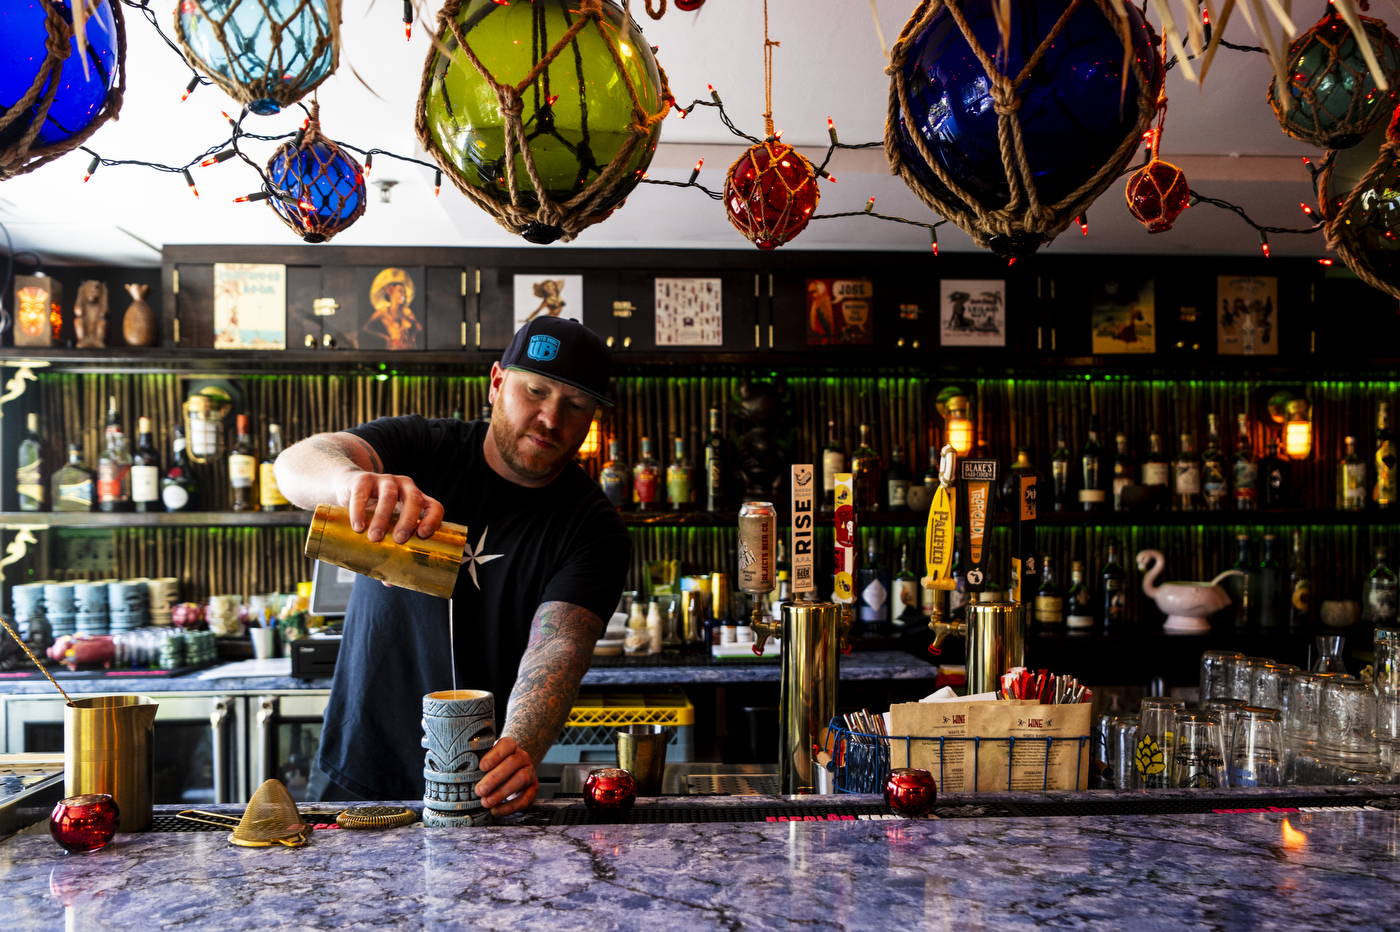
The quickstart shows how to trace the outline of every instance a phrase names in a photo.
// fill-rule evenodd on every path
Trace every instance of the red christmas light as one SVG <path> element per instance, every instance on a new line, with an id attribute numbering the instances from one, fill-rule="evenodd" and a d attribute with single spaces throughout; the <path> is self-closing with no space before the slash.
<path id="1" fill-rule="evenodd" d="M 1169 230 L 1177 217 L 1189 205 L 1190 191 L 1183 172 L 1177 166 L 1155 158 L 1131 176 L 1124 191 L 1130 213 L 1147 227 L 1149 234 Z"/>
<path id="2" fill-rule="evenodd" d="M 725 182 L 724 199 L 726 211 L 731 223 L 760 249 L 771 250 L 788 242 L 804 229 L 817 206 L 820 197 L 815 173 L 810 162 L 790 146 L 777 141 L 776 138 L 751 147 L 731 167 Z"/>

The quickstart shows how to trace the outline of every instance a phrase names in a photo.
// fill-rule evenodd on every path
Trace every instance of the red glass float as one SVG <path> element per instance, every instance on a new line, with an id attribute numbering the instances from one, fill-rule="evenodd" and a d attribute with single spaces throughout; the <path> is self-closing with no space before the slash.
<path id="1" fill-rule="evenodd" d="M 790 146 L 774 138 L 750 147 L 731 167 L 726 178 L 724 193 L 725 210 L 731 223 L 760 249 L 770 250 L 789 242 L 805 228 L 820 199 L 815 171 L 809 161 Z"/>
<path id="2" fill-rule="evenodd" d="M 1189 206 L 1190 190 L 1183 171 L 1170 163 L 1154 158 L 1130 177 L 1125 190 L 1128 207 L 1133 216 L 1146 226 L 1150 234 L 1169 230 L 1179 214 Z"/>

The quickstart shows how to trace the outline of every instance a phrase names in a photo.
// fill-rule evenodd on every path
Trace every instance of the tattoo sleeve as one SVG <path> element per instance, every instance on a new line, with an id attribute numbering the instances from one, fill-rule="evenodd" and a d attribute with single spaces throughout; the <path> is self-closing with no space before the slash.
<path id="1" fill-rule="evenodd" d="M 564 726 L 578 692 L 581 679 L 591 663 L 593 647 L 602 630 L 603 622 L 597 615 L 579 606 L 558 600 L 541 604 L 532 620 L 529 642 L 520 664 L 517 680 L 509 699 L 503 734 L 511 736 L 528 753 L 537 767 Z"/>

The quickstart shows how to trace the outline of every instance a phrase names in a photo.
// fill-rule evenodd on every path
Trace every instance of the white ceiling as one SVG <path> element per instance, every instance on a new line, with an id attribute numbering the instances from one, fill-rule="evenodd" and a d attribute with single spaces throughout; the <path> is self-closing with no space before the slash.
<path id="1" fill-rule="evenodd" d="M 258 179 L 237 161 L 194 171 L 201 198 L 192 197 L 179 175 L 125 167 L 102 168 L 87 184 L 80 183 L 89 157 L 79 151 L 34 172 L 0 183 L 0 216 L 20 249 L 36 250 L 48 261 L 156 265 L 162 244 L 297 242 L 265 204 L 233 204 L 231 199 L 256 189 Z M 1318 153 L 1281 132 L 1265 100 L 1270 71 L 1265 55 L 1221 49 L 1202 90 L 1171 70 L 1166 87 L 1171 100 L 1162 155 L 1182 166 L 1195 190 L 1241 204 L 1259 223 L 1296 227 L 1307 223 L 1297 204 L 1313 197 L 1300 157 Z M 774 113 L 787 142 L 824 149 L 828 115 L 845 143 L 882 139 L 889 79 L 868 0 L 770 0 L 770 31 L 782 45 L 774 54 Z M 404 42 L 398 2 L 346 0 L 341 69 L 320 88 L 323 127 L 334 139 L 420 156 L 412 128 L 414 104 L 429 43 L 422 25 Z M 139 15 L 128 15 L 128 90 L 120 120 L 101 129 L 89 145 L 106 157 L 182 163 L 228 136 L 221 110 L 233 103 L 214 86 L 179 101 L 189 72 Z M 763 6 L 758 0 L 711 0 L 695 14 L 671 9 L 659 23 L 645 18 L 641 0 L 633 7 L 680 101 L 707 96 L 706 83 L 715 84 L 737 126 L 761 134 Z M 371 180 L 394 178 L 392 203 L 381 204 L 373 191 L 366 215 L 334 241 L 345 245 L 523 246 L 445 182 L 441 197 L 433 198 L 431 171 L 377 157 Z M 582 234 L 576 245 L 592 247 L 748 248 L 718 205 L 698 192 L 643 184 L 615 216 Z M 1052 245 L 1052 251 L 1258 254 L 1257 235 L 1232 214 L 1203 204 L 1185 212 L 1171 232 L 1151 236 L 1126 213 L 1119 184 L 1091 209 L 1088 238 L 1073 228 Z M 931 215 L 873 151 L 838 153 L 830 166 L 840 183 L 823 183 L 820 213 L 859 210 L 874 195 L 877 211 L 923 220 Z M 717 189 L 739 149 L 712 109 L 700 108 L 687 119 L 667 118 L 651 177 L 685 180 L 698 154 L 708 154 L 700 182 Z M 816 222 L 784 249 L 928 250 L 927 233 L 916 228 L 861 217 Z M 916 0 L 875 0 L 886 41 L 893 42 Z M 1321 236 L 1271 236 L 1274 255 L 1322 256 Z M 250 119 L 245 128 L 267 134 L 289 131 L 298 117 L 290 114 Z M 941 251 L 971 250 L 971 241 L 949 224 L 939 231 Z M 1233 42 L 1259 44 L 1238 14 L 1226 33 Z M 1321 2 L 1295 9 L 1301 29 L 1322 13 Z M 1397 19 L 1375 6 L 1370 15 Z"/>

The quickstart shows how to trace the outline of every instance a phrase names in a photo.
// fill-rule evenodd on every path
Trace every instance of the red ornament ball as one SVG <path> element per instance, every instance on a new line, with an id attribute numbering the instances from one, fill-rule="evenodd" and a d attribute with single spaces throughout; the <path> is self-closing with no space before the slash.
<path id="1" fill-rule="evenodd" d="M 50 832 L 55 841 L 69 853 L 81 853 L 100 849 L 110 842 L 120 824 L 119 809 L 113 797 L 106 794 L 91 794 L 65 798 L 56 804 L 50 815 Z"/>
<path id="2" fill-rule="evenodd" d="M 584 784 L 584 801 L 586 808 L 591 810 L 617 813 L 626 811 L 632 808 L 636 798 L 634 781 L 629 771 L 615 768 L 604 768 L 591 771 Z"/>
<path id="3" fill-rule="evenodd" d="M 928 770 L 905 768 L 892 769 L 884 790 L 885 802 L 897 813 L 910 817 L 922 817 L 930 811 L 936 798 L 936 784 Z"/>
<path id="4" fill-rule="evenodd" d="M 725 182 L 724 203 L 730 222 L 760 249 L 771 250 L 788 242 L 805 228 L 819 201 L 819 194 L 815 172 L 810 162 L 790 146 L 775 140 L 769 140 L 751 147 L 731 166 Z"/>
<path id="5" fill-rule="evenodd" d="M 1150 234 L 1169 230 L 1177 217 L 1189 205 L 1191 192 L 1183 172 L 1174 165 L 1155 158 L 1129 178 L 1125 191 L 1128 207 L 1133 216 L 1146 226 Z"/>
<path id="6" fill-rule="evenodd" d="M 675 5 L 679 10 L 687 12 L 698 10 L 706 0 L 674 0 Z"/>

